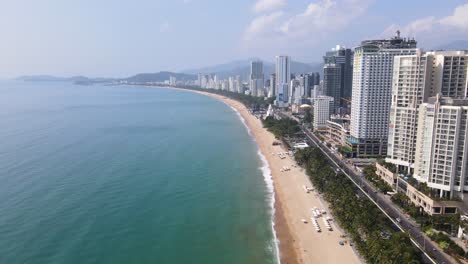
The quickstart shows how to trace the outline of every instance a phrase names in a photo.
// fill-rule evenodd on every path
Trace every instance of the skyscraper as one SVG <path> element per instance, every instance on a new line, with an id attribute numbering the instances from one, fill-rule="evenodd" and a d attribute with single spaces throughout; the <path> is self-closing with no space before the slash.
<path id="1" fill-rule="evenodd" d="M 445 51 L 425 52 L 419 51 L 414 55 L 396 56 L 394 60 L 394 65 L 392 89 L 392 103 L 390 113 L 389 135 L 388 144 L 387 162 L 397 165 L 399 172 L 411 174 L 414 167 L 415 160 L 416 138 L 419 130 L 418 123 L 419 106 L 423 103 L 427 102 L 428 98 L 439 94 L 444 97 L 461 98 L 465 98 L 468 87 L 467 82 L 467 70 L 466 61 L 468 61 L 468 52 L 462 51 Z"/>
<path id="2" fill-rule="evenodd" d="M 463 198 L 463 194 L 468 188 L 468 178 L 465 176 L 468 169 L 468 128 L 468 99 L 443 98 L 438 96 L 430 98 L 428 103 L 421 104 L 418 122 L 418 130 L 416 146 L 414 177 L 419 181 L 427 183 L 428 187 L 437 190 L 440 197 L 454 198 L 453 197 Z"/>
<path id="3" fill-rule="evenodd" d="M 242 84 L 240 78 L 240 77 L 238 74 L 235 78 L 235 91 L 233 92 L 242 93 L 243 93 L 242 88 Z"/>
<path id="4" fill-rule="evenodd" d="M 400 172 L 406 171 L 406 173 L 410 173 L 410 168 L 412 168 L 414 161 L 416 135 L 417 131 L 418 108 L 420 104 L 426 101 L 431 94 L 430 87 L 430 76 L 432 69 L 432 59 L 418 50 L 415 55 L 396 56 L 394 59 L 392 90 L 389 127 L 387 158 L 386 160 L 400 167 Z"/>
<path id="5" fill-rule="evenodd" d="M 392 83 L 393 69 L 393 60 L 396 55 L 411 55 L 416 53 L 416 40 L 401 39 L 398 31 L 394 38 L 381 40 L 371 40 L 363 41 L 360 46 L 356 48 L 354 53 L 353 68 L 352 103 L 351 111 L 350 142 L 356 150 L 355 156 L 360 157 L 374 157 L 385 156 L 387 152 L 387 145 L 389 121 L 389 116 L 391 104 Z"/>
<path id="6" fill-rule="evenodd" d="M 349 99 L 351 97 L 353 66 L 353 54 L 352 50 L 341 47 L 338 45 L 331 51 L 327 52 L 323 58 L 324 62 L 323 76 L 324 88 L 327 95 L 333 97 L 334 101 L 332 106 L 333 112 L 338 113 L 341 107 L 345 107 L 347 105 L 340 99 L 345 98 Z"/>
<path id="7" fill-rule="evenodd" d="M 263 94 L 264 84 L 263 63 L 262 61 L 252 61 L 251 64 L 250 77 L 250 81 L 251 95 L 254 96 L 259 96 Z"/>
<path id="8" fill-rule="evenodd" d="M 320 129 L 324 129 L 326 126 L 327 121 L 330 119 L 330 106 L 333 102 L 333 98 L 329 96 L 316 96 L 311 100 L 313 109 L 313 129 L 315 130 Z"/>
<path id="9" fill-rule="evenodd" d="M 302 84 L 305 90 L 305 96 L 307 97 L 311 97 L 311 92 L 313 89 L 315 85 L 319 85 L 320 83 L 320 74 L 317 72 L 313 73 L 308 73 L 303 75 L 303 84 Z"/>
<path id="10" fill-rule="evenodd" d="M 202 87 L 202 83 L 203 75 L 200 73 L 198 73 L 197 84 L 198 86 Z"/>
<path id="11" fill-rule="evenodd" d="M 276 90 L 277 90 L 276 75 L 275 73 L 274 73 L 270 75 L 270 93 L 269 97 L 272 97 L 277 95 Z"/>
<path id="12" fill-rule="evenodd" d="M 287 106 L 288 101 L 289 97 L 289 87 L 291 79 L 290 64 L 290 56 L 281 55 L 276 57 L 276 78 L 277 92 L 277 96 L 276 103 L 277 101 L 277 106 L 282 107 Z"/>

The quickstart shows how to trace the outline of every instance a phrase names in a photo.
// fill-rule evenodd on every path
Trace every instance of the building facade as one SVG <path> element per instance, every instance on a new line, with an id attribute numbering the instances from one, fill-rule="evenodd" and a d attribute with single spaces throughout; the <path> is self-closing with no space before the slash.
<path id="1" fill-rule="evenodd" d="M 277 95 L 276 89 L 277 90 L 276 78 L 276 74 L 274 73 L 270 75 L 270 86 L 269 97 L 273 97 Z"/>
<path id="2" fill-rule="evenodd" d="M 399 172 L 409 174 L 413 173 L 415 159 L 416 139 L 418 131 L 418 117 L 419 107 L 423 102 L 427 102 L 429 97 L 439 94 L 444 97 L 457 98 L 465 98 L 467 94 L 467 70 L 466 61 L 468 61 L 468 53 L 464 51 L 445 51 L 423 52 L 418 50 L 417 54 L 406 56 L 396 56 L 394 60 L 394 67 L 392 89 L 392 104 L 390 114 L 390 120 L 387 161 L 398 166 Z M 422 125 L 423 133 L 431 133 L 425 130 L 427 123 Z M 424 108 L 425 112 L 429 108 Z"/>
<path id="3" fill-rule="evenodd" d="M 349 118 L 342 117 L 338 117 L 334 118 L 332 115 L 330 119 L 326 123 L 326 128 L 327 132 L 325 135 L 327 142 L 331 143 L 334 147 L 337 147 L 346 145 L 346 140 L 349 136 Z"/>
<path id="4" fill-rule="evenodd" d="M 281 107 L 288 106 L 289 94 L 289 87 L 291 79 L 290 62 L 290 56 L 281 55 L 276 57 L 276 78 L 277 92 L 277 96 L 276 100 L 277 106 Z"/>
<path id="5" fill-rule="evenodd" d="M 327 95 L 334 98 L 334 102 L 332 106 L 333 113 L 340 113 L 340 107 L 345 107 L 348 105 L 341 99 L 351 99 L 353 66 L 353 50 L 338 46 L 330 51 L 322 58 L 324 59 L 323 78 L 323 84 Z"/>
<path id="6" fill-rule="evenodd" d="M 414 162 L 418 114 L 419 105 L 424 102 L 432 95 L 431 88 L 431 80 L 433 65 L 433 61 L 432 56 L 424 53 L 419 49 L 415 55 L 396 56 L 394 59 L 394 65 L 390 114 L 388 142 L 387 156 L 386 161 L 397 165 L 400 173 L 411 174 L 414 167 Z"/>
<path id="7" fill-rule="evenodd" d="M 264 79 L 263 66 L 263 62 L 261 61 L 252 61 L 251 63 L 250 76 L 250 85 L 251 95 L 254 96 L 262 96 L 264 87 Z"/>
<path id="8" fill-rule="evenodd" d="M 391 103 L 393 68 L 393 60 L 395 56 L 402 55 L 411 55 L 416 53 L 416 41 L 407 39 L 401 39 L 399 33 L 394 38 L 382 40 L 373 40 L 363 41 L 360 46 L 356 48 L 354 54 L 351 118 L 351 139 L 350 144 L 359 144 L 361 148 L 365 152 L 359 152 L 360 157 L 376 157 L 385 156 L 387 152 L 387 145 L 389 121 Z M 365 147 L 366 144 L 372 144 L 370 148 Z"/>
<path id="9" fill-rule="evenodd" d="M 416 146 L 414 178 L 421 182 L 426 182 L 429 187 L 438 192 L 438 196 L 446 198 L 463 198 L 463 193 L 468 190 L 468 177 L 466 177 L 468 170 L 468 99 L 457 99 L 437 96 L 429 99 L 429 102 L 421 104 L 420 109 L 420 114 L 418 120 L 418 132 L 416 142 Z"/>
<path id="10" fill-rule="evenodd" d="M 313 113 L 313 129 L 316 130 L 326 129 L 327 121 L 329 120 L 330 116 L 330 106 L 333 102 L 333 98 L 328 96 L 317 96 L 310 101 L 312 101 Z"/>

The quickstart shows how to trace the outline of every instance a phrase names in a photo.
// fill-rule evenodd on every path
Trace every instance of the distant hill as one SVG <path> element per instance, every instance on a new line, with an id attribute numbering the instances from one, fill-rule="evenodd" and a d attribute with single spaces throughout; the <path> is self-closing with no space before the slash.
<path id="1" fill-rule="evenodd" d="M 249 78 L 250 70 L 250 61 L 254 59 L 250 59 L 246 60 L 238 60 L 223 64 L 195 69 L 184 70 L 183 72 L 193 74 L 203 73 L 210 74 L 216 74 L 219 78 L 224 79 L 233 76 L 240 75 L 243 80 L 247 80 Z M 319 63 L 315 63 L 311 64 L 292 61 L 291 64 L 291 72 L 299 74 L 299 73 L 316 72 L 322 72 L 323 64 Z M 264 70 L 265 78 L 269 78 L 269 75 L 275 72 L 275 64 L 271 62 L 264 62 Z"/>
<path id="2" fill-rule="evenodd" d="M 122 80 L 130 82 L 140 83 L 151 82 L 163 82 L 167 80 L 172 76 L 176 78 L 177 80 L 184 81 L 195 80 L 197 79 L 197 75 L 181 73 L 178 73 L 162 71 L 163 72 L 153 73 L 142 73 L 126 78 L 120 80 Z"/>
<path id="3" fill-rule="evenodd" d="M 441 45 L 438 46 L 433 49 L 436 50 L 468 50 L 468 40 L 457 40 L 455 41 Z"/>
<path id="4" fill-rule="evenodd" d="M 90 78 L 83 76 L 63 77 L 59 77 L 48 75 L 39 75 L 21 76 L 15 79 L 20 81 L 41 82 L 72 82 L 76 84 L 85 85 L 90 85 L 96 83 L 108 83 L 118 81 L 124 81 L 136 83 L 157 82 L 163 82 L 169 80 L 170 76 L 174 76 L 177 80 L 184 81 L 197 80 L 197 75 L 190 74 L 169 72 L 163 71 L 164 72 L 152 73 L 142 73 L 126 78 L 119 79 L 107 78 Z"/>

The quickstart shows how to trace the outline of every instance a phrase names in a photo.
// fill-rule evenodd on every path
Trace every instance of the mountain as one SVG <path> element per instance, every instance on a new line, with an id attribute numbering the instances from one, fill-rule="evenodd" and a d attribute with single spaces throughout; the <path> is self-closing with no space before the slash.
<path id="1" fill-rule="evenodd" d="M 247 60 L 237 60 L 222 64 L 211 66 L 199 68 L 183 70 L 182 72 L 192 74 L 205 73 L 224 72 L 231 71 L 237 69 L 243 68 L 247 65 L 249 65 L 251 60 L 253 60 L 254 59 L 251 59 Z"/>
<path id="2" fill-rule="evenodd" d="M 203 73 L 210 74 L 216 74 L 219 78 L 224 79 L 233 76 L 240 75 L 243 80 L 248 80 L 250 72 L 250 61 L 254 59 L 249 59 L 247 60 L 238 60 L 223 64 L 195 69 L 184 70 L 183 72 L 193 74 Z M 299 73 L 316 72 L 322 72 L 323 64 L 319 63 L 315 63 L 311 64 L 294 61 L 291 61 L 291 72 L 299 74 Z M 264 62 L 264 70 L 265 78 L 269 78 L 269 75 L 275 72 L 275 64 L 271 62 Z"/>
<path id="3" fill-rule="evenodd" d="M 468 50 L 468 40 L 458 40 L 451 42 L 435 47 L 434 50 Z"/>
<path id="4" fill-rule="evenodd" d="M 152 73 L 142 73 L 126 78 L 120 80 L 137 83 L 154 82 L 163 82 L 167 80 L 172 76 L 176 78 L 178 80 L 185 81 L 192 80 L 196 80 L 197 76 L 195 75 L 183 73 L 178 73 L 168 72 L 162 71 L 164 72 Z"/>
<path id="5" fill-rule="evenodd" d="M 142 73 L 126 78 L 119 79 L 111 78 L 90 78 L 83 76 L 63 77 L 59 77 L 48 75 L 42 75 L 20 76 L 15 80 L 37 82 L 43 81 L 48 82 L 72 82 L 76 84 L 85 85 L 90 85 L 96 83 L 109 83 L 117 81 L 124 81 L 136 83 L 157 82 L 163 82 L 167 80 L 172 76 L 176 77 L 177 80 L 185 81 L 192 80 L 196 80 L 198 76 L 189 74 L 181 73 L 177 73 L 162 71 L 164 72 L 152 73 Z"/>

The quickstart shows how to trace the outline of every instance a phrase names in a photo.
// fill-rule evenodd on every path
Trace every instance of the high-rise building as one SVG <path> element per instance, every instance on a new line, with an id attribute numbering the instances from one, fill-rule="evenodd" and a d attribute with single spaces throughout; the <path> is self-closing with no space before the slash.
<path id="1" fill-rule="evenodd" d="M 288 101 L 289 104 L 295 104 L 297 100 L 301 99 L 302 97 L 301 81 L 295 78 L 293 79 L 292 79 L 289 86 L 289 90 L 288 94 L 290 95 Z"/>
<path id="2" fill-rule="evenodd" d="M 230 92 L 234 92 L 235 90 L 234 77 L 230 77 L 228 78 L 229 84 L 229 90 Z"/>
<path id="3" fill-rule="evenodd" d="M 276 101 L 278 107 L 283 107 L 288 105 L 289 96 L 288 91 L 289 93 L 289 87 L 291 79 L 290 64 L 290 56 L 281 55 L 276 57 L 276 74 L 277 96 Z"/>
<path id="4" fill-rule="evenodd" d="M 313 73 L 303 74 L 303 84 L 302 84 L 305 90 L 304 90 L 306 98 L 307 97 L 311 97 L 311 92 L 313 89 L 315 85 L 319 85 L 320 83 L 320 74 L 317 72 Z"/>
<path id="5" fill-rule="evenodd" d="M 321 129 L 325 129 L 326 127 L 327 121 L 329 120 L 330 116 L 330 106 L 333 102 L 333 98 L 329 96 L 317 96 L 313 98 L 312 97 L 311 101 L 313 109 L 313 128 L 314 130 Z"/>
<path id="6" fill-rule="evenodd" d="M 394 66 L 392 88 L 392 101 L 390 113 L 390 117 L 388 143 L 388 149 L 386 161 L 397 165 L 399 173 L 404 173 L 411 174 L 413 170 L 415 161 L 416 137 L 419 129 L 418 122 L 419 107 L 423 102 L 427 102 L 428 98 L 439 94 L 444 97 L 461 98 L 465 98 L 468 87 L 467 82 L 467 67 L 465 63 L 468 59 L 468 52 L 460 51 L 445 51 L 423 52 L 419 50 L 415 55 L 396 56 L 394 60 Z"/>
<path id="7" fill-rule="evenodd" d="M 201 87 L 202 86 L 202 82 L 203 76 L 201 73 L 198 73 L 197 85 Z"/>
<path id="8" fill-rule="evenodd" d="M 235 78 L 236 90 L 237 93 L 243 93 L 243 89 L 241 79 L 239 75 L 238 74 Z"/>
<path id="9" fill-rule="evenodd" d="M 387 156 L 386 160 L 398 166 L 400 173 L 405 172 L 409 174 L 414 162 L 416 133 L 417 133 L 418 108 L 421 103 L 426 102 L 431 95 L 430 86 L 431 83 L 430 79 L 432 70 L 432 59 L 425 54 L 420 49 L 413 55 L 396 56 L 394 59 L 391 103 L 389 125 Z"/>
<path id="10" fill-rule="evenodd" d="M 172 76 L 171 75 L 169 79 L 169 83 L 171 86 L 175 86 L 177 81 L 176 78 L 177 77 Z"/>
<path id="11" fill-rule="evenodd" d="M 276 74 L 274 73 L 270 75 L 270 86 L 269 97 L 272 97 L 277 95 L 276 91 L 277 87 L 276 80 Z"/>
<path id="12" fill-rule="evenodd" d="M 353 66 L 353 50 L 338 46 L 327 53 L 323 58 L 324 60 L 323 76 L 324 88 L 327 95 L 334 98 L 334 102 L 332 106 L 333 112 L 338 113 L 340 112 L 340 107 L 345 107 L 348 105 L 341 98 L 347 99 L 351 98 Z"/>
<path id="13" fill-rule="evenodd" d="M 349 141 L 353 149 L 353 155 L 357 157 L 376 157 L 385 156 L 387 152 L 387 147 L 389 120 L 389 116 L 391 104 L 392 83 L 393 71 L 393 60 L 395 56 L 402 55 L 411 55 L 416 53 L 416 40 L 401 39 L 398 31 L 396 36 L 390 39 L 363 41 L 360 46 L 355 49 L 353 63 L 353 77 L 352 96 L 351 119 L 350 133 L 351 137 Z"/>
<path id="14" fill-rule="evenodd" d="M 263 62 L 261 61 L 252 61 L 251 63 L 250 78 L 250 85 L 251 95 L 254 96 L 260 96 L 262 93 L 263 95 L 264 83 Z"/>
<path id="15" fill-rule="evenodd" d="M 466 177 L 468 170 L 468 127 L 468 99 L 443 98 L 438 96 L 430 98 L 428 103 L 421 104 L 419 112 L 416 148 L 414 176 L 418 181 L 427 183 L 428 187 L 438 191 L 440 197 L 454 198 L 453 197 L 463 198 L 463 192 L 468 191 L 468 178 Z"/>
<path id="16" fill-rule="evenodd" d="M 468 51 L 453 51 L 433 52 L 435 59 L 435 66 L 436 76 L 434 76 L 434 82 L 437 88 L 436 92 L 441 94 L 443 97 L 460 98 L 468 97 L 468 82 L 467 78 L 468 72 Z"/>
<path id="17" fill-rule="evenodd" d="M 229 91 L 229 81 L 227 80 L 223 80 L 222 83 L 222 90 L 225 91 Z"/>
<path id="18" fill-rule="evenodd" d="M 323 90 L 323 85 L 321 84 L 317 85 L 315 85 L 311 93 L 311 98 L 316 98 L 316 97 L 325 95 L 324 91 Z"/>

